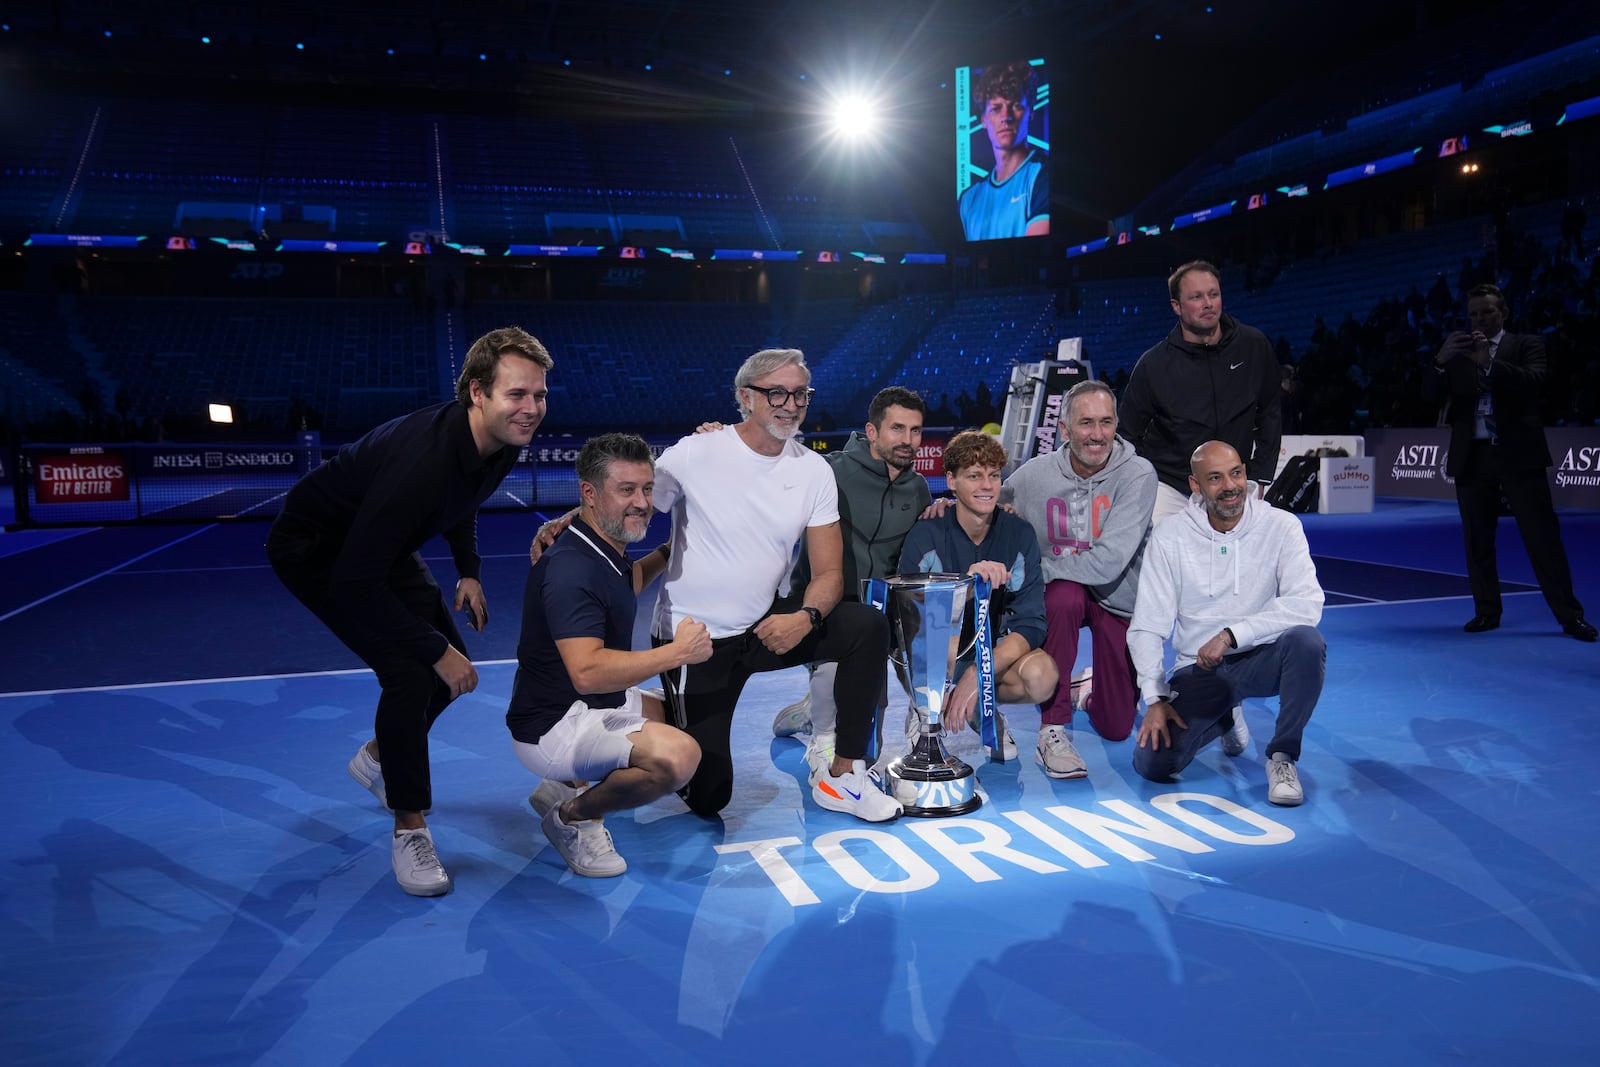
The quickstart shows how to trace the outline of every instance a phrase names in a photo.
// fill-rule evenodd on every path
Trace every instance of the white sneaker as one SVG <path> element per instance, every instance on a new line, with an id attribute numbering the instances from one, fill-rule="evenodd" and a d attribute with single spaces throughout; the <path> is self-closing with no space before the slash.
<path id="1" fill-rule="evenodd" d="M 1084 668 L 1081 672 L 1071 679 L 1070 686 L 1071 704 L 1074 712 L 1084 712 L 1093 688 L 1093 665 Z"/>
<path id="2" fill-rule="evenodd" d="M 1237 757 L 1245 751 L 1250 741 L 1250 733 L 1241 706 L 1235 706 L 1232 711 L 1234 725 L 1220 737 L 1221 748 L 1224 754 L 1231 757 Z"/>
<path id="3" fill-rule="evenodd" d="M 1303 802 L 1304 796 L 1295 765 L 1284 753 L 1278 752 L 1273 754 L 1267 765 L 1269 788 L 1268 798 L 1271 803 L 1282 806 L 1296 806 Z"/>
<path id="4" fill-rule="evenodd" d="M 809 691 L 800 701 L 782 708 L 774 718 L 772 729 L 774 737 L 789 737 L 801 732 L 811 726 L 811 699 Z"/>
<path id="5" fill-rule="evenodd" d="M 852 760 L 851 769 L 842 775 L 836 776 L 825 770 L 813 787 L 813 799 L 821 808 L 850 814 L 867 822 L 883 822 L 893 820 L 902 814 L 902 805 L 880 790 L 870 778 L 863 760 Z"/>
<path id="6" fill-rule="evenodd" d="M 585 789 L 574 788 L 563 781 L 552 779 L 546 779 L 528 796 L 528 803 L 535 813 L 542 818 L 553 808 L 581 794 Z"/>
<path id="7" fill-rule="evenodd" d="M 424 897 L 438 896 L 450 892 L 451 881 L 437 857 L 430 831 L 426 827 L 396 832 L 392 844 L 392 866 L 400 886 L 408 894 Z"/>
<path id="8" fill-rule="evenodd" d="M 386 796 L 386 790 L 380 762 L 370 756 L 366 743 L 363 744 L 347 765 L 347 770 L 351 777 L 369 790 L 386 810 L 390 810 Z M 431 808 L 421 812 L 425 815 L 431 814 Z"/>
<path id="9" fill-rule="evenodd" d="M 347 765 L 349 775 L 373 794 L 384 808 L 388 808 L 385 789 L 380 762 L 371 757 L 366 743 L 363 743 Z"/>
<path id="10" fill-rule="evenodd" d="M 825 735 L 819 738 L 815 736 L 807 748 L 805 756 L 808 767 L 808 784 L 814 788 L 822 776 L 828 771 L 835 754 L 835 736 Z"/>
<path id="11" fill-rule="evenodd" d="M 1088 772 L 1084 762 L 1076 751 L 1067 730 L 1062 725 L 1048 725 L 1041 728 L 1036 753 L 1036 761 L 1044 767 L 1047 776 L 1059 779 L 1071 779 L 1087 777 Z"/>
<path id="12" fill-rule="evenodd" d="M 600 819 L 582 820 L 572 824 L 564 823 L 559 814 L 559 807 L 553 807 L 542 817 L 541 826 L 546 836 L 574 873 L 587 877 L 598 878 L 619 876 L 627 870 L 626 862 L 615 849 L 609 832 Z"/>

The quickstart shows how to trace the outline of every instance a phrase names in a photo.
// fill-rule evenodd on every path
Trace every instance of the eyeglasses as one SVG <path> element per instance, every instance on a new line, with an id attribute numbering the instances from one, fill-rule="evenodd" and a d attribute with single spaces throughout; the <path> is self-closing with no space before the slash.
<path id="1" fill-rule="evenodd" d="M 780 408 L 786 405 L 792 397 L 797 408 L 804 408 L 808 406 L 816 390 L 808 387 L 791 391 L 781 387 L 762 387 L 751 385 L 745 387 L 764 396 L 772 408 Z"/>

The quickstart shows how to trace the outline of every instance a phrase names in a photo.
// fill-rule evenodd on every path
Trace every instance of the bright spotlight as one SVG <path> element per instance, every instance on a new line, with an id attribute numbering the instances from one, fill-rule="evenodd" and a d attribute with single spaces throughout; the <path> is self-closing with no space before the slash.
<path id="1" fill-rule="evenodd" d="M 834 137 L 851 142 L 863 142 L 871 139 L 878 132 L 881 104 L 863 94 L 853 93 L 836 97 L 829 108 L 829 124 Z"/>

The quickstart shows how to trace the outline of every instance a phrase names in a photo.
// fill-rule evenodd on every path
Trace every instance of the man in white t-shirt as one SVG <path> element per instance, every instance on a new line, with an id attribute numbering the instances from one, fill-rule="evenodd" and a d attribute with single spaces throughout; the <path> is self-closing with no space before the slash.
<path id="1" fill-rule="evenodd" d="M 815 778 L 811 793 L 819 806 L 875 822 L 897 818 L 902 807 L 871 783 L 865 762 L 885 681 L 888 628 L 883 614 L 864 604 L 843 602 L 843 550 L 835 480 L 829 465 L 795 438 L 811 396 L 810 373 L 799 350 L 760 351 L 746 361 L 735 377 L 735 397 L 744 421 L 717 431 L 685 437 L 657 460 L 654 506 L 672 516 L 671 553 L 651 628 L 656 644 L 670 642 L 678 622 L 689 616 L 704 622 L 713 640 L 712 658 L 662 675 L 670 716 L 700 744 L 702 756 L 697 772 L 679 794 L 699 815 L 715 815 L 730 801 L 733 777 L 730 738 L 732 715 L 750 674 L 818 662 L 836 662 L 837 741 L 833 763 Z M 795 545 L 804 535 L 812 576 L 803 590 L 783 593 Z"/>

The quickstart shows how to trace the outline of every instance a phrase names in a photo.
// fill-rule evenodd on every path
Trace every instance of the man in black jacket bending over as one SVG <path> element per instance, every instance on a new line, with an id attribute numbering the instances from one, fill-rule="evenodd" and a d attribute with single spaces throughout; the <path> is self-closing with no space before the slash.
<path id="1" fill-rule="evenodd" d="M 289 493 L 265 544 L 273 569 L 285 586 L 376 674 L 381 690 L 375 717 L 375 736 L 350 759 L 348 772 L 395 814 L 391 864 L 402 889 L 415 896 L 436 896 L 450 891 L 450 879 L 438 861 L 424 815 L 432 806 L 428 735 L 432 723 L 451 701 L 477 687 L 477 674 L 452 615 L 418 550 L 431 538 L 444 535 L 459 576 L 452 604 L 481 632 L 488 618 L 476 541 L 478 508 L 498 487 L 546 414 L 546 372 L 554 363 L 542 343 L 514 326 L 488 333 L 469 348 L 452 402 L 427 408 L 377 427 L 300 480 Z"/>

